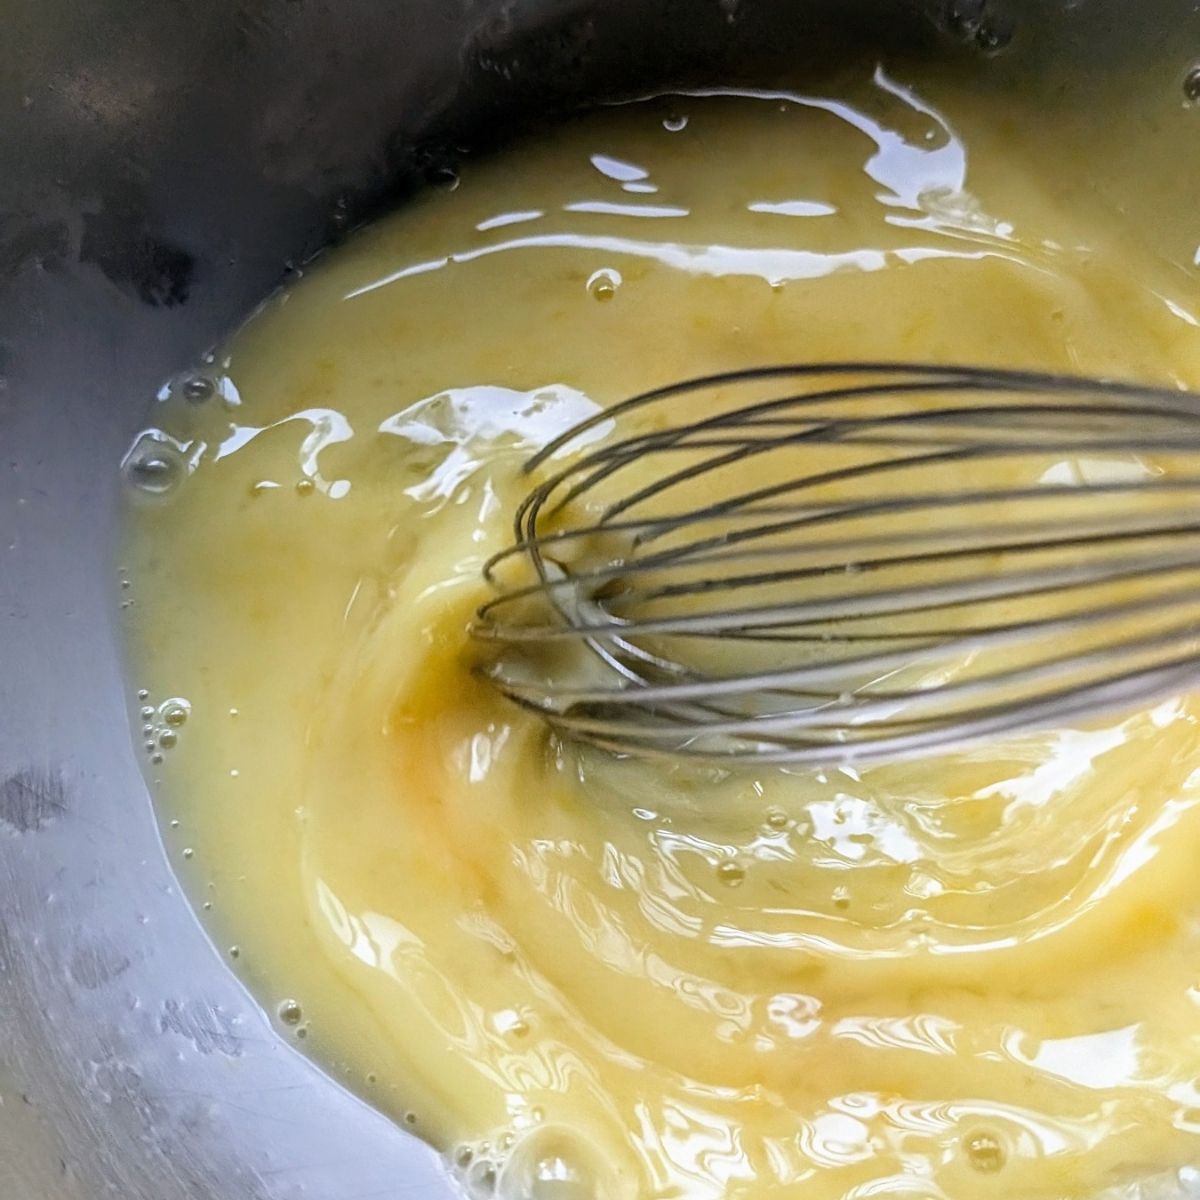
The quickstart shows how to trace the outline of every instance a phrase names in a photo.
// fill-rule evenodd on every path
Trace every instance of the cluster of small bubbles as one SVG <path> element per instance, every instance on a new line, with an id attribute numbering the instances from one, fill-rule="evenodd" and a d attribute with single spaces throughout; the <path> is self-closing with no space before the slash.
<path id="1" fill-rule="evenodd" d="M 158 496 L 167 494 L 177 486 L 185 474 L 185 463 L 179 451 L 159 434 L 153 431 L 146 431 L 141 434 L 125 457 L 122 466 L 124 477 L 129 485 L 141 493 Z"/>
<path id="2" fill-rule="evenodd" d="M 289 998 L 282 1001 L 277 1008 L 277 1015 L 283 1024 L 294 1027 L 299 1025 L 303 1018 L 303 1012 L 300 1003 L 294 999 Z"/>
<path id="3" fill-rule="evenodd" d="M 593 273 L 588 279 L 586 286 L 589 293 L 593 299 L 602 302 L 612 300 L 623 281 L 621 274 L 617 270 L 610 268 L 601 268 Z"/>
<path id="4" fill-rule="evenodd" d="M 735 860 L 727 859 L 718 864 L 716 873 L 719 881 L 727 887 L 736 887 L 741 885 L 744 881 L 746 873 L 744 866 Z"/>
<path id="5" fill-rule="evenodd" d="M 995 1174 L 1005 1166 L 1006 1156 L 1004 1145 L 998 1136 L 988 1131 L 977 1131 L 968 1135 L 964 1140 L 964 1145 L 969 1162 L 974 1169 L 984 1174 Z"/>
<path id="6" fill-rule="evenodd" d="M 1200 64 L 1194 64 L 1187 72 L 1183 81 L 1183 93 L 1187 104 L 1192 105 L 1200 102 Z"/>
<path id="7" fill-rule="evenodd" d="M 180 728 L 185 724 L 190 713 L 190 703 L 182 698 L 174 697 L 165 701 L 156 708 L 148 704 L 143 704 L 139 711 L 143 721 L 141 728 L 145 748 L 153 764 L 158 765 L 164 761 L 162 751 L 170 750 L 178 744 Z M 139 699 L 144 700 L 149 697 L 144 691 L 139 693 Z"/>
<path id="8" fill-rule="evenodd" d="M 663 128 L 669 132 L 681 132 L 686 129 L 689 121 L 688 116 L 680 114 L 670 114 L 662 120 Z"/>

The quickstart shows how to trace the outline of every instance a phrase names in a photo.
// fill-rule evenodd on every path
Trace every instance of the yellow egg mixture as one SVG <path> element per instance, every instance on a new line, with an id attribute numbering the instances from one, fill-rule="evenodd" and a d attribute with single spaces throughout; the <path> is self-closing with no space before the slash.
<path id="1" fill-rule="evenodd" d="M 141 442 L 176 458 L 178 478 L 131 503 L 127 616 L 147 750 L 170 848 L 214 932 L 281 1026 L 373 1102 L 436 1143 L 467 1190 L 514 1200 L 847 1200 L 851 1197 L 1081 1198 L 1200 1161 L 1200 707 L 1192 699 L 930 760 L 864 768 L 724 770 L 617 761 L 565 745 L 475 677 L 467 623 L 487 594 L 480 565 L 509 540 L 524 457 L 595 408 L 673 379 L 763 363 L 872 358 L 1032 366 L 1200 386 L 1196 284 L 1152 222 L 1161 193 L 1153 178 L 1099 188 L 1099 159 L 1122 161 L 1092 123 L 920 72 L 884 67 L 848 72 L 825 92 L 671 97 L 583 117 L 467 170 L 455 190 L 431 193 L 350 240 L 267 306 L 205 368 L 213 383 L 167 388 Z"/>

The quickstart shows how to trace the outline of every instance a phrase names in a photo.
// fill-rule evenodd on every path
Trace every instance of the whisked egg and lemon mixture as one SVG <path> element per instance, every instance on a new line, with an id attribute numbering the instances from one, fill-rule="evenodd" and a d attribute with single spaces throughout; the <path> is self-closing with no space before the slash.
<path id="1" fill-rule="evenodd" d="M 955 754 L 857 767 L 718 765 L 619 758 L 559 739 L 479 677 L 487 653 L 466 631 L 488 592 L 482 564 L 510 540 L 527 457 L 579 420 L 649 386 L 762 363 L 884 359 L 1019 366 L 1200 386 L 1200 305 L 1193 278 L 1135 216 L 1159 194 L 1149 174 L 1106 198 L 1088 175 L 1098 146 L 1043 105 L 1039 127 L 954 79 L 878 66 L 825 91 L 673 96 L 585 116 L 466 170 L 457 188 L 430 193 L 354 237 L 267 305 L 204 367 L 168 387 L 129 456 L 128 626 L 146 754 L 171 847 L 211 929 L 283 1028 L 378 1106 L 437 1144 L 468 1193 L 514 1200 L 840 1200 L 862 1197 L 1082 1199 L 1200 1163 L 1200 706 L 1188 696 L 1081 726 L 1000 739 Z M 1129 456 L 1039 466 L 1038 479 L 1171 468 Z"/>

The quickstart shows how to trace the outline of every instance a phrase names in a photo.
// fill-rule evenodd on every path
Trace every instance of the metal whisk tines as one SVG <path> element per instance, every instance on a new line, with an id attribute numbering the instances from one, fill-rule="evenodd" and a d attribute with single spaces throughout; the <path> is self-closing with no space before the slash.
<path id="1" fill-rule="evenodd" d="M 496 595 L 479 610 L 473 633 L 495 649 L 486 671 L 512 700 L 539 713 L 561 734 L 622 753 L 785 762 L 822 762 L 922 754 L 1005 733 L 1081 720 L 1184 692 L 1200 674 L 1200 397 L 1177 391 L 1032 373 L 883 364 L 765 368 L 690 381 L 635 397 L 579 424 L 534 456 L 526 470 L 539 479 L 515 513 L 515 542 L 485 568 Z"/>

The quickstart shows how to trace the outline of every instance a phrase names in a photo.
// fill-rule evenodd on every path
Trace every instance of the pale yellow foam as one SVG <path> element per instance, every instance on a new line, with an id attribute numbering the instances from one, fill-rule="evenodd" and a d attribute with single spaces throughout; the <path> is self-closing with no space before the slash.
<path id="1" fill-rule="evenodd" d="M 478 569 L 507 539 L 524 454 L 596 406 L 672 378 L 764 362 L 880 358 L 996 362 L 1200 384 L 1200 349 L 1190 285 L 1146 238 L 1088 199 L 1085 145 L 1060 177 L 1045 174 L 1055 138 L 994 120 L 984 99 L 931 80 L 937 105 L 882 72 L 831 97 L 683 100 L 592 117 L 468 172 L 458 191 L 428 197 L 355 239 L 254 320 L 228 347 L 226 403 L 166 401 L 156 419 L 199 465 L 170 496 L 135 505 L 129 554 L 135 672 L 155 703 L 180 695 L 192 710 L 157 775 L 171 844 L 219 936 L 266 1005 L 297 999 L 308 1048 L 372 1100 L 450 1150 L 470 1186 L 543 1200 L 910 1197 L 1077 1197 L 1194 1159 L 1200 1130 L 1200 907 L 1197 707 L 1189 699 L 1087 728 L 1023 738 L 948 759 L 860 770 L 726 773 L 617 763 L 562 747 L 472 676 L 465 624 L 485 593 Z"/>

